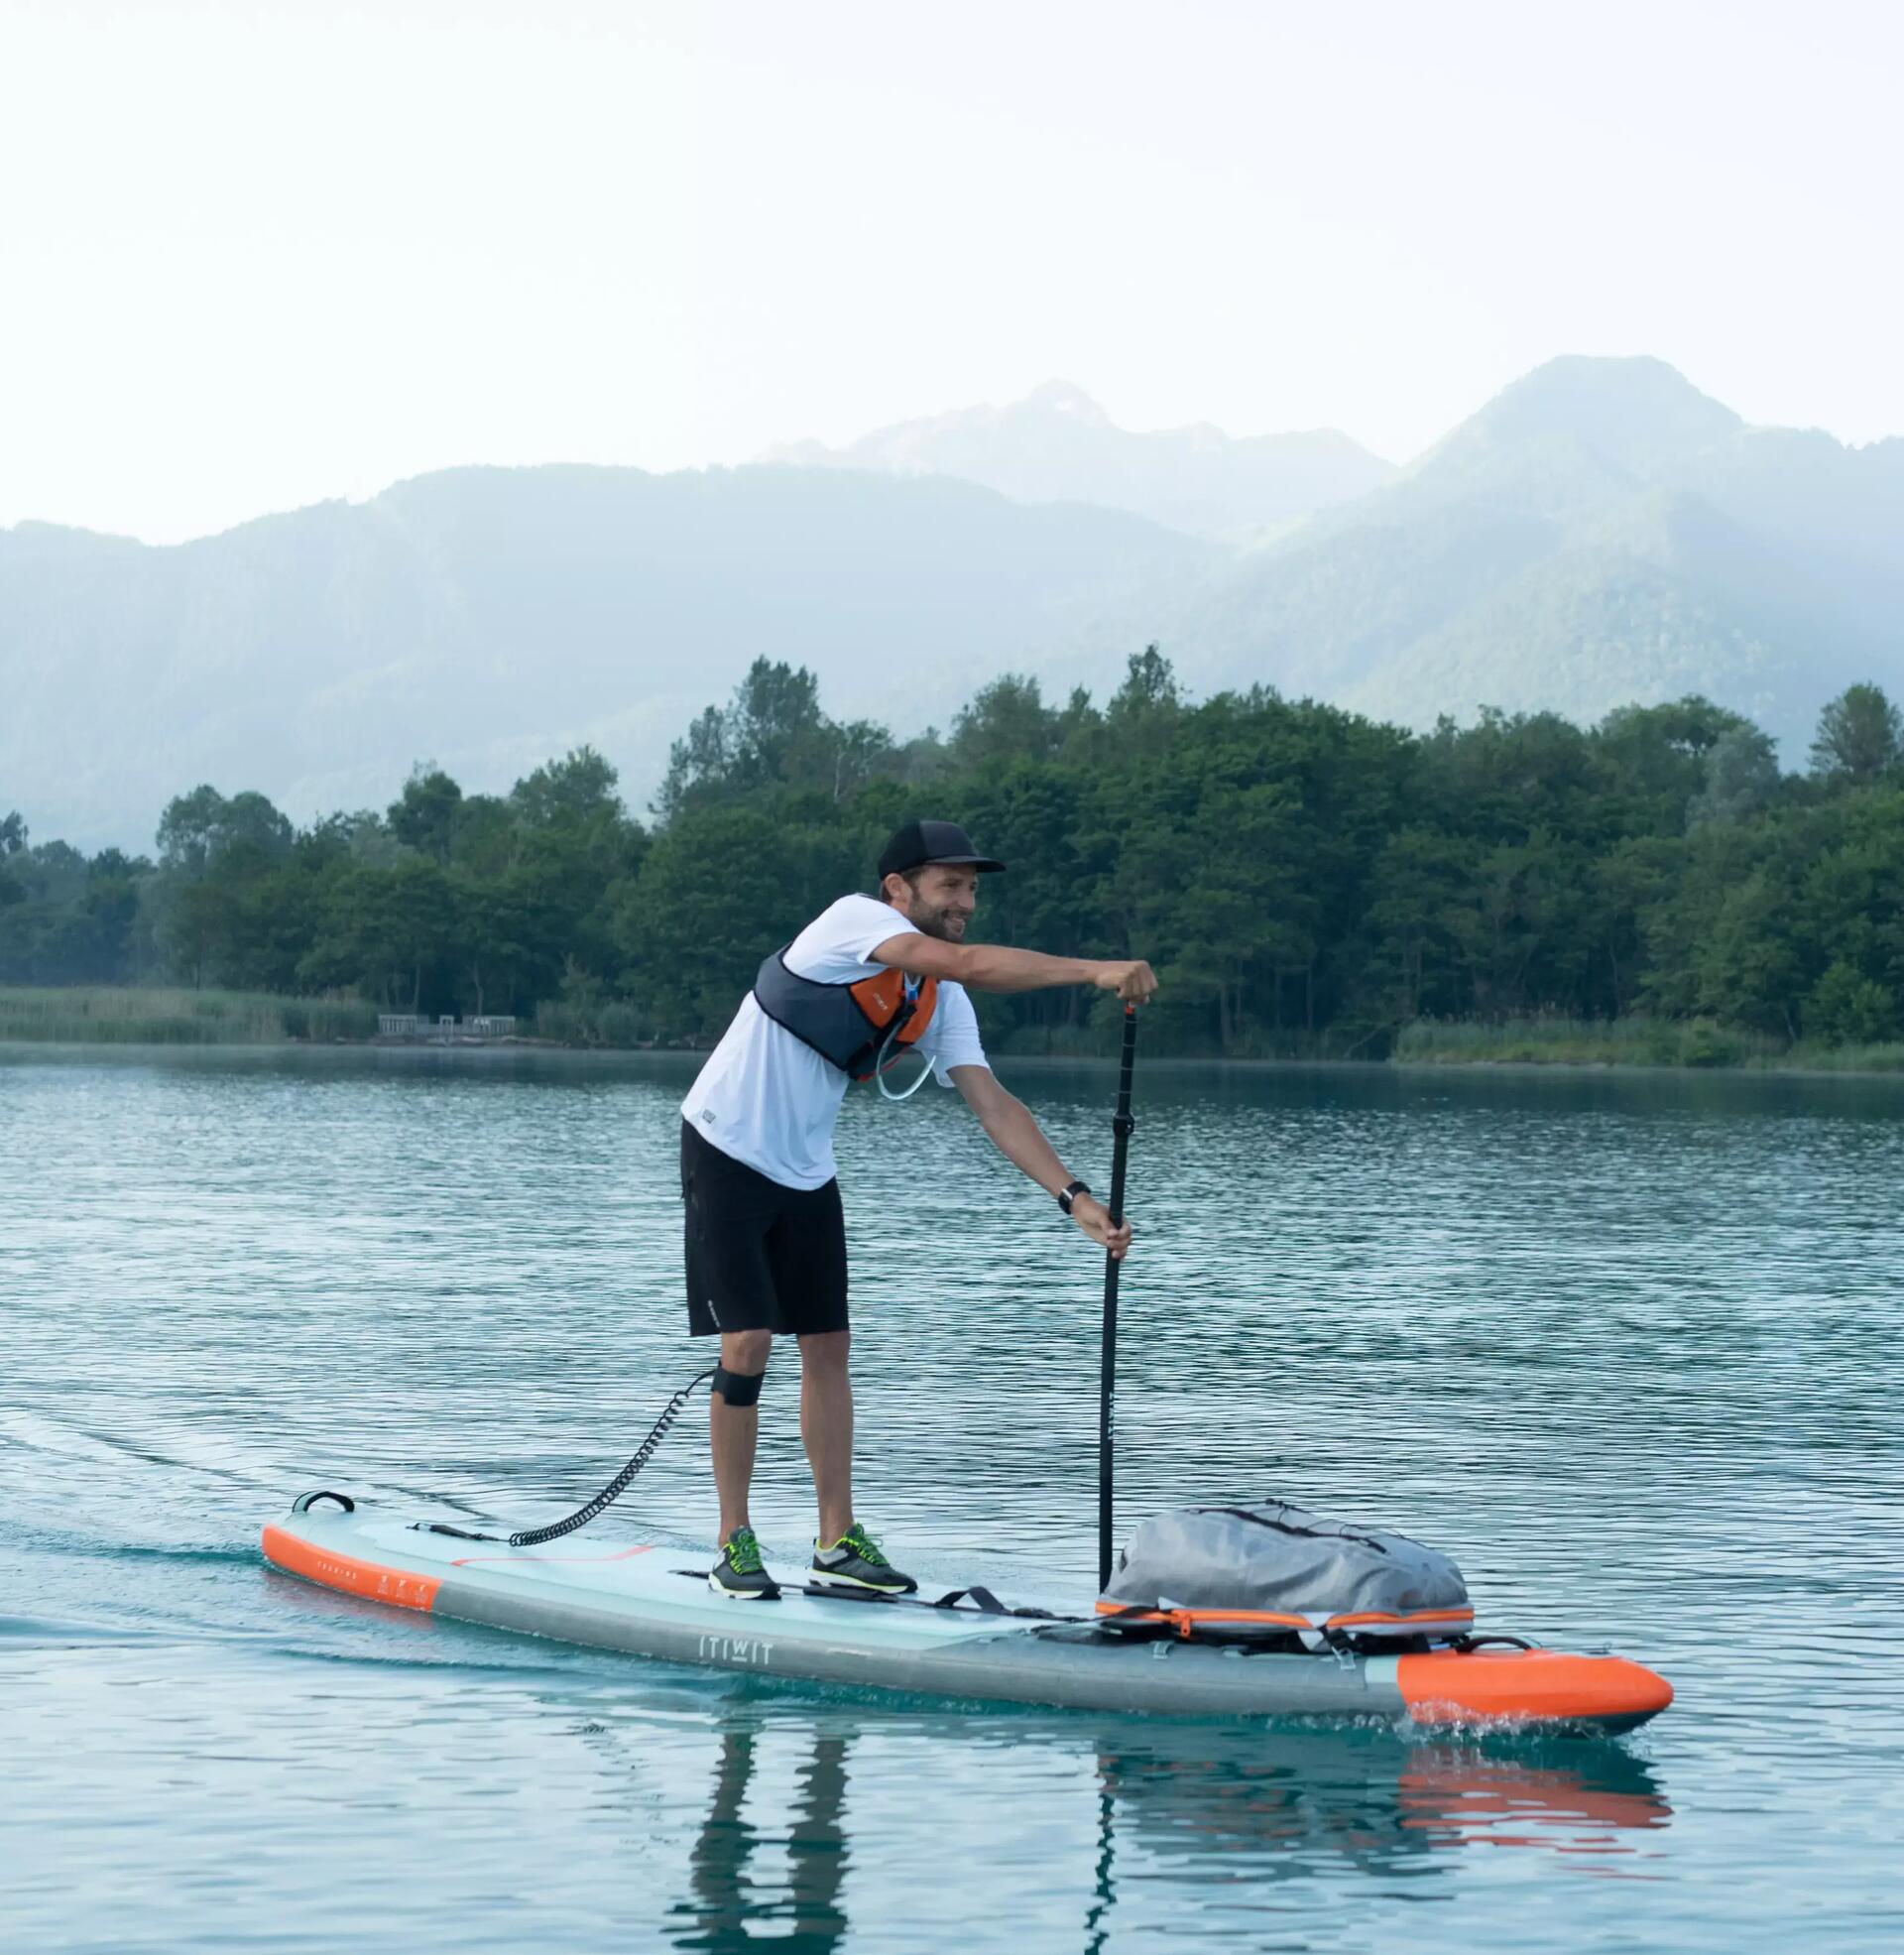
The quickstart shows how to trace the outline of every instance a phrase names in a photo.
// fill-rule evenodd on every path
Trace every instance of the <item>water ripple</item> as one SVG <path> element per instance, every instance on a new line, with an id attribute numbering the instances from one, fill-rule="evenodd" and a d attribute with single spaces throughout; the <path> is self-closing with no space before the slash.
<path id="1" fill-rule="evenodd" d="M 840 1947 L 1365 1949 L 1385 1940 L 1524 1950 L 1530 1906 L 1564 1907 L 1570 1945 L 1672 1951 L 1895 1946 L 1904 1721 L 1900 1597 L 1904 1092 L 1877 1082 L 1144 1068 L 1131 1184 L 1140 1240 L 1124 1290 L 1121 1510 L 1272 1492 L 1401 1526 L 1459 1556 L 1487 1622 L 1558 1642 L 1614 1643 L 1674 1677 L 1679 1705 L 1628 1744 L 1442 1743 L 1376 1730 L 1203 1725 L 912 1704 L 633 1663 L 377 1609 L 264 1572 L 257 1525 L 307 1486 L 511 1520 L 544 1518 L 594 1491 L 700 1358 L 683 1331 L 673 1165 L 681 1062 L 304 1053 L 0 1057 L 9 1181 L 0 1287 L 9 1361 L 0 1406 L 0 1701 L 15 1813 L 9 1928 L 31 1948 L 326 1950 L 367 1932 L 422 1949 Z M 902 1110 L 856 1099 L 840 1136 L 854 1265 L 862 1512 L 920 1575 L 1077 1603 L 1094 1567 L 1098 1266 L 937 1092 Z M 811 1530 L 788 1353 L 769 1373 L 757 1518 L 774 1551 L 794 1554 Z M 1102 1071 L 1012 1068 L 1068 1159 L 1100 1182 L 1109 1143 Z M 684 1547 L 705 1542 L 711 1512 L 699 1442 L 684 1426 L 630 1497 L 644 1528 Z"/>

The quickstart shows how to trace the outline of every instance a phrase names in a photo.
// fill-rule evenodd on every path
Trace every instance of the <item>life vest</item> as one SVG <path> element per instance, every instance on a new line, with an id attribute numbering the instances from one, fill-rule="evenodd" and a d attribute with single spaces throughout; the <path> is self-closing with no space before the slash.
<path id="1" fill-rule="evenodd" d="M 857 1081 L 869 1080 L 897 1061 L 928 1030 L 936 1005 L 937 979 L 910 980 L 898 969 L 883 969 L 870 977 L 849 983 L 830 983 L 801 977 L 787 969 L 784 948 L 762 961 L 752 994 L 763 1013 Z"/>

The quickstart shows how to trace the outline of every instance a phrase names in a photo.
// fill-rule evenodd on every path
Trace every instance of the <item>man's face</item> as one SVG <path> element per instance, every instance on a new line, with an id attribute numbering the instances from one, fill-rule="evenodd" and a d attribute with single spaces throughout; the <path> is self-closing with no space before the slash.
<path id="1" fill-rule="evenodd" d="M 897 876 L 887 878 L 888 897 L 921 934 L 953 942 L 961 942 L 976 905 L 978 874 L 971 867 L 933 864 L 922 868 L 912 884 Z"/>

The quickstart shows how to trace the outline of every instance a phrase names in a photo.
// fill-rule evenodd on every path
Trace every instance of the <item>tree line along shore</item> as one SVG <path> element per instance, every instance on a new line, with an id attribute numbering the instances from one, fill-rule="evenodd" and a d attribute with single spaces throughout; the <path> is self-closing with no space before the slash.
<path id="1" fill-rule="evenodd" d="M 422 763 L 386 809 L 334 813 L 298 828 L 262 794 L 198 786 L 165 807 L 151 857 L 36 840 L 18 811 L 0 818 L 0 1039 L 243 1043 L 371 1039 L 381 1013 L 516 1016 L 522 1036 L 583 1046 L 705 1045 L 720 1034 L 762 957 L 843 891 L 866 888 L 881 838 L 916 812 L 956 819 L 1012 866 L 984 884 L 975 935 L 1080 956 L 1148 956 L 1163 984 L 1146 1017 L 1146 1049 L 1184 1055 L 1904 1067 L 1904 725 L 1878 686 L 1855 685 L 1825 708 L 1805 771 L 1782 772 L 1768 736 L 1703 697 L 1616 711 L 1596 725 L 1492 711 L 1422 734 L 1261 688 L 1190 701 L 1154 646 L 1135 656 L 1112 698 L 1046 702 L 1035 679 L 1010 675 L 981 688 L 948 729 L 901 742 L 877 723 L 830 719 L 809 672 L 759 660 L 728 704 L 708 707 L 683 733 L 646 823 L 625 809 L 612 767 L 586 747 L 535 770 L 505 794 L 474 794 Z M 1000 1052 L 1087 1055 L 1112 1049 L 1116 1008 L 1084 989 L 982 999 L 987 1038 Z"/>

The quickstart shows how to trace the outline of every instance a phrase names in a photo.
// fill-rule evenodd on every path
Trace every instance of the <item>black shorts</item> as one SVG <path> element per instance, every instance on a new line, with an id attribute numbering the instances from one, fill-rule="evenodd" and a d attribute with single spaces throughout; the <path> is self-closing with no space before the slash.
<path id="1" fill-rule="evenodd" d="M 848 1329 L 847 1257 L 842 1205 L 836 1179 L 810 1191 L 783 1186 L 720 1151 L 684 1121 L 681 1142 L 681 1172 L 685 1214 L 685 1263 L 690 1336 L 707 1336 L 726 1331 L 759 1330 L 797 1336 Z"/>

